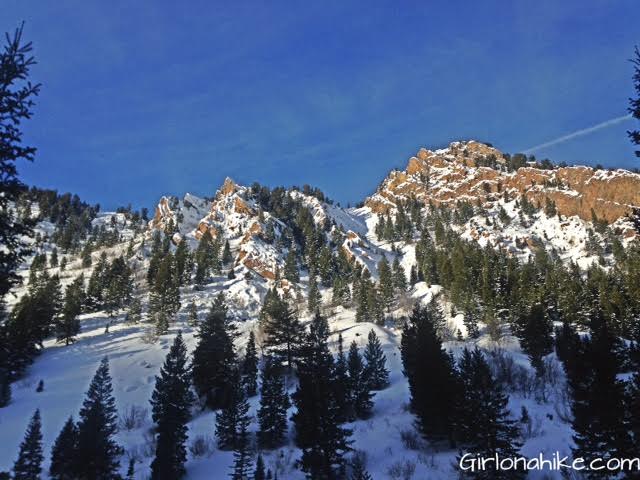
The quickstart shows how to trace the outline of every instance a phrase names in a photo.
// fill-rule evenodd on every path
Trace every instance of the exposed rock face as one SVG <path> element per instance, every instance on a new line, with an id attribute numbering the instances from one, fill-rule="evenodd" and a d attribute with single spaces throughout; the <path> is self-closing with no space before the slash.
<path id="1" fill-rule="evenodd" d="M 378 214 L 395 207 L 398 200 L 414 197 L 426 203 L 454 202 L 460 200 L 483 204 L 494 201 L 506 192 L 512 198 L 526 196 L 533 204 L 544 206 L 547 198 L 555 202 L 559 214 L 567 216 L 577 216 L 584 220 L 592 220 L 592 210 L 599 218 L 611 223 L 631 212 L 632 208 L 640 206 L 640 175 L 625 170 L 605 171 L 582 166 L 558 168 L 551 170 L 523 166 L 513 173 L 477 165 L 491 156 L 495 157 L 498 164 L 504 163 L 504 156 L 499 150 L 478 142 L 453 142 L 448 148 L 434 151 L 423 149 L 410 159 L 405 171 L 392 171 L 382 183 L 375 194 L 366 200 L 365 204 Z"/>

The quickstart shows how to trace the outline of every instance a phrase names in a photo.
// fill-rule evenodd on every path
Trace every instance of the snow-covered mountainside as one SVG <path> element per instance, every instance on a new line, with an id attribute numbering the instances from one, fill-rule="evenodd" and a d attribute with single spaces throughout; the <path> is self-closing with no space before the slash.
<path id="1" fill-rule="evenodd" d="M 44 471 L 48 471 L 50 449 L 69 415 L 77 416 L 90 381 L 103 356 L 109 359 L 116 402 L 121 419 L 116 441 L 125 448 L 120 461 L 124 475 L 129 458 L 135 459 L 135 479 L 149 479 L 150 465 L 155 455 L 149 401 L 165 357 L 176 334 L 182 331 L 189 353 L 196 349 L 198 328 L 217 294 L 222 291 L 239 334 L 234 346 L 242 357 L 250 331 L 255 334 L 259 353 L 268 351 L 261 312 L 267 293 L 274 288 L 285 298 L 306 329 L 313 316 L 308 306 L 316 303 L 330 326 L 329 346 L 336 353 L 340 334 L 345 345 L 364 347 L 371 329 L 380 337 L 390 373 L 389 386 L 375 393 L 370 417 L 348 422 L 354 451 L 366 452 L 366 468 L 374 479 L 457 479 L 457 449 L 423 440 L 416 431 L 416 417 L 409 409 L 410 393 L 400 354 L 402 326 L 416 304 L 438 303 L 445 315 L 444 345 L 457 359 L 464 347 L 479 346 L 485 351 L 495 372 L 506 366 L 519 383 L 506 387 L 511 415 L 519 420 L 524 407 L 530 418 L 521 427 L 522 454 L 528 456 L 558 452 L 570 456 L 572 445 L 571 407 L 564 372 L 554 352 L 546 354 L 548 373 L 541 385 L 536 383 L 534 369 L 509 324 L 498 335 L 484 316 L 479 317 L 479 336 L 472 335 L 454 283 L 429 277 L 424 245 L 433 237 L 438 243 L 441 229 L 457 239 L 521 262 L 533 261 L 542 249 L 566 268 L 613 270 L 622 252 L 637 247 L 639 231 L 640 175 L 625 171 L 596 170 L 586 167 L 550 167 L 529 163 L 519 166 L 493 147 L 476 142 L 457 142 L 442 150 L 420 150 L 404 171 L 393 171 L 360 208 L 344 209 L 314 191 L 241 186 L 228 178 L 209 200 L 188 193 L 183 198 L 161 197 L 151 220 L 144 220 L 128 212 L 98 213 L 77 248 L 56 248 L 53 223 L 41 217 L 36 230 L 35 253 L 20 271 L 24 281 L 7 300 L 11 311 L 28 292 L 33 258 L 46 258 L 37 271 L 58 276 L 63 290 L 82 274 L 88 290 L 103 258 L 107 265 L 122 256 L 131 270 L 131 297 L 142 301 L 142 319 L 131 323 L 129 298 L 121 305 L 82 309 L 77 340 L 67 346 L 49 335 L 32 363 L 12 385 L 11 403 L 0 409 L 0 471 L 11 469 L 30 416 L 39 407 L 43 418 Z M 159 287 L 149 285 L 149 270 L 161 270 L 156 263 L 164 255 L 176 255 L 182 244 L 195 264 L 201 261 L 200 246 L 204 237 L 211 239 L 217 262 L 196 282 L 189 269 L 179 287 L 179 308 L 166 329 L 159 332 L 150 300 Z M 227 479 L 234 462 L 233 453 L 216 448 L 215 412 L 198 403 L 188 425 L 186 479 Z M 282 480 L 306 478 L 297 465 L 302 451 L 295 446 L 293 424 L 290 420 L 285 446 L 261 452 L 267 466 Z M 367 300 L 367 294 L 384 296 L 385 259 L 394 264 L 394 294 L 387 301 Z M 250 397 L 250 431 L 256 433 L 259 396 Z M 559 473 L 531 472 L 531 478 L 561 478 Z M 286 377 L 288 393 L 296 391 L 296 376 Z M 138 419 L 127 423 L 127 416 L 136 410 Z M 227 262 L 222 255 L 226 243 L 231 257 Z M 198 318 L 194 321 L 190 306 L 194 304 Z M 157 246 L 166 234 L 164 251 Z M 54 247 L 59 260 L 50 262 Z M 39 380 L 43 380 L 43 391 L 36 392 Z M 31 215 L 40 215 L 35 204 Z"/>

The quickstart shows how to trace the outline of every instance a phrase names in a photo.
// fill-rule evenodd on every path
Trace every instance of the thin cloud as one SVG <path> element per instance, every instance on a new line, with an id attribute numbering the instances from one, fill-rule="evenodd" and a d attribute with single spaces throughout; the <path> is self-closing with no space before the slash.
<path id="1" fill-rule="evenodd" d="M 579 130 L 549 141 L 524 150 L 523 153 L 528 154 L 538 150 L 565 142 L 573 139 L 579 137 L 590 134 L 594 132 L 608 127 L 622 122 L 633 117 L 630 113 L 626 115 L 610 119 L 590 127 Z"/>

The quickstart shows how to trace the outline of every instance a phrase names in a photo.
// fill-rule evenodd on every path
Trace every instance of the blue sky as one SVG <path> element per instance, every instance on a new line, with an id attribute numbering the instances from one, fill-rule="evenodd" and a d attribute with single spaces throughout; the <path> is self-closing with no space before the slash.
<path id="1" fill-rule="evenodd" d="M 277 1 L 67 1 L 3 0 L 0 29 L 11 30 L 25 19 L 25 36 L 33 41 L 38 62 L 32 77 L 44 84 L 34 117 L 26 128 L 26 139 L 39 148 L 35 164 L 20 166 L 26 182 L 72 192 L 108 208 L 127 203 L 152 207 L 161 194 L 213 194 L 226 175 L 246 184 L 256 180 L 268 185 L 310 183 L 344 204 L 364 199 L 392 167 L 402 167 L 419 146 L 438 147 L 458 139 L 486 140 L 506 152 L 520 151 L 625 114 L 628 97 L 633 94 L 629 59 L 640 40 L 640 2 L 634 0 L 392 1 L 281 2 Z M 638 126 L 634 120 L 627 120 L 534 153 L 558 161 L 638 167 L 625 131 Z"/>

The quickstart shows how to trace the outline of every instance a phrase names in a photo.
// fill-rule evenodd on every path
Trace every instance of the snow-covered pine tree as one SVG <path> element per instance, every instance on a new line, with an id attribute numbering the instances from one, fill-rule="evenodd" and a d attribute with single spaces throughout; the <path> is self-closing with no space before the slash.
<path id="1" fill-rule="evenodd" d="M 382 349 L 381 342 L 372 328 L 368 335 L 368 341 L 364 351 L 364 357 L 366 364 L 366 374 L 371 390 L 381 390 L 387 387 L 389 383 L 389 372 L 386 366 L 386 357 Z"/>
<path id="2" fill-rule="evenodd" d="M 115 441 L 113 437 L 117 431 L 117 413 L 107 357 L 104 357 L 91 382 L 79 414 L 78 431 L 78 446 L 74 471 L 76 478 L 85 479 L 120 480 L 118 457 L 122 454 L 122 449 Z"/>
<path id="3" fill-rule="evenodd" d="M 262 448 L 271 449 L 276 448 L 283 444 L 287 433 L 287 411 L 290 405 L 290 401 L 284 383 L 282 376 L 280 375 L 278 363 L 272 356 L 266 356 L 262 371 L 262 376 L 260 404 L 257 414 L 259 424 L 258 437 L 259 444 Z"/>
<path id="4" fill-rule="evenodd" d="M 245 390 L 242 384 L 240 372 L 236 369 L 231 376 L 229 386 L 229 395 L 227 405 L 222 408 L 216 415 L 215 428 L 215 432 L 218 439 L 218 447 L 222 450 L 232 450 L 240 447 L 241 437 L 241 432 L 246 430 L 250 422 L 248 414 L 249 406 L 247 399 Z"/>
<path id="5" fill-rule="evenodd" d="M 339 426 L 338 409 L 332 385 L 333 358 L 328 348 L 329 328 L 325 318 L 316 313 L 307 336 L 302 346 L 302 353 L 298 365 L 299 385 L 293 397 L 297 410 L 292 417 L 296 428 L 296 444 L 302 451 L 301 467 L 308 477 L 316 480 L 328 480 L 336 478 L 337 473 L 344 465 L 344 453 L 350 449 L 348 439 L 352 432 Z"/>
<path id="6" fill-rule="evenodd" d="M 284 273 L 284 278 L 293 283 L 299 283 L 300 280 L 299 276 L 299 272 L 297 262 L 297 255 L 294 247 L 290 247 L 285 260 Z"/>
<path id="7" fill-rule="evenodd" d="M 78 446 L 78 430 L 72 417 L 69 417 L 55 441 L 51 453 L 51 462 L 49 470 L 49 474 L 52 480 L 74 480 L 74 471 Z"/>
<path id="8" fill-rule="evenodd" d="M 318 310 L 321 306 L 322 302 L 321 296 L 317 282 L 315 269 L 309 272 L 308 300 L 307 304 L 308 310 L 312 314 Z"/>
<path id="9" fill-rule="evenodd" d="M 40 411 L 36 410 L 30 421 L 23 441 L 20 446 L 18 457 L 13 466 L 13 480 L 40 480 L 41 466 L 44 457 L 42 450 L 42 437 Z"/>
<path id="10" fill-rule="evenodd" d="M 356 342 L 354 340 L 350 346 L 347 363 L 349 376 L 348 379 L 349 391 L 355 416 L 360 419 L 369 418 L 373 405 L 371 389 L 366 373 L 365 367 Z"/>
<path id="11" fill-rule="evenodd" d="M 255 336 L 253 331 L 250 331 L 249 337 L 246 348 L 245 354 L 242 365 L 242 377 L 247 396 L 250 397 L 257 395 L 258 356 L 255 341 Z"/>
<path id="12" fill-rule="evenodd" d="M 193 353 L 192 368 L 192 376 L 195 389 L 199 396 L 203 398 L 207 406 L 212 409 L 218 409 L 227 406 L 231 387 L 230 381 L 236 369 L 237 360 L 233 342 L 236 333 L 227 316 L 227 308 L 222 292 L 215 299 L 205 320 L 200 323 L 198 333 L 198 343 Z"/>
<path id="13" fill-rule="evenodd" d="M 81 313 L 84 300 L 84 277 L 81 275 L 66 287 L 64 305 L 60 314 L 56 319 L 55 325 L 56 337 L 58 342 L 64 342 L 67 346 L 74 341 L 76 336 L 80 330 L 80 323 L 78 317 Z"/>
<path id="14" fill-rule="evenodd" d="M 151 465 L 151 480 L 175 480 L 183 477 L 186 471 L 184 465 L 186 458 L 187 423 L 190 417 L 190 408 L 194 400 L 190 387 L 190 377 L 187 362 L 187 351 L 181 333 L 178 333 L 168 353 L 155 385 L 151 400 L 152 412 L 152 418 L 156 425 L 156 455 Z"/>

